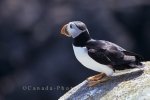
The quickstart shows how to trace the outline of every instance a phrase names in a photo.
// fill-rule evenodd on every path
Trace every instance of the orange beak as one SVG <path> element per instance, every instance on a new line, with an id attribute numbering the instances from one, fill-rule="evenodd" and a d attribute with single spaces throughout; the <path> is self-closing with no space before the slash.
<path id="1" fill-rule="evenodd" d="M 63 26 L 61 30 L 61 34 L 62 34 L 68 37 L 71 37 L 68 31 L 67 30 L 67 24 Z"/>

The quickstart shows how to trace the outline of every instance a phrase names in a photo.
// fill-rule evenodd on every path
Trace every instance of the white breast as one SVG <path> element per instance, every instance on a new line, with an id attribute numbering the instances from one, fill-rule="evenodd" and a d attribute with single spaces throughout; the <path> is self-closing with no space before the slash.
<path id="1" fill-rule="evenodd" d="M 113 74 L 114 71 L 109 67 L 106 65 L 101 64 L 92 59 L 88 54 L 87 48 L 85 47 L 77 47 L 73 46 L 73 49 L 76 57 L 79 62 L 86 67 L 93 70 L 98 72 L 102 72 L 109 76 Z"/>

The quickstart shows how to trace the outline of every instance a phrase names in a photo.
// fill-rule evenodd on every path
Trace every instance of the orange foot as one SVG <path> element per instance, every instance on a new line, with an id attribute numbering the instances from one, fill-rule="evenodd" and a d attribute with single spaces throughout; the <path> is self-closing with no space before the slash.
<path id="1" fill-rule="evenodd" d="M 109 78 L 105 73 L 101 73 L 90 77 L 87 79 L 88 83 L 88 86 L 94 86 L 98 84 L 108 80 Z"/>

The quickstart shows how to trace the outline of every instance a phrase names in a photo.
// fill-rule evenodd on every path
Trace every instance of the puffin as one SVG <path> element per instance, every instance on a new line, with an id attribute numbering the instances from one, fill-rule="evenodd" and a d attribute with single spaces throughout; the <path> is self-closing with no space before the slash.
<path id="1" fill-rule="evenodd" d="M 136 53 L 129 51 L 128 51 L 114 43 L 104 40 L 98 40 L 94 39 L 91 37 L 86 25 L 83 22 L 79 21 L 73 21 L 64 25 L 61 29 L 61 34 L 66 36 L 68 37 L 72 37 L 73 43 L 72 41 L 72 45 L 75 56 L 80 63 L 87 68 L 95 71 L 99 73 L 98 74 L 87 78 L 88 84 L 90 86 L 94 86 L 107 80 L 110 79 L 113 74 L 116 70 L 122 71 L 128 69 L 139 68 L 143 68 L 144 66 L 142 63 L 143 59 L 144 58 L 140 55 Z"/>

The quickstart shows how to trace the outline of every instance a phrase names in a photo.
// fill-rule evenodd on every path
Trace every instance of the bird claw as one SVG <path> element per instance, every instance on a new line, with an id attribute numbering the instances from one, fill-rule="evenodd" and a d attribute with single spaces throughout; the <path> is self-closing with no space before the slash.
<path id="1" fill-rule="evenodd" d="M 100 74 L 90 77 L 87 79 L 88 83 L 88 87 L 89 85 L 91 87 L 103 82 L 107 81 L 109 78 L 110 77 L 108 77 L 103 73 L 101 74 Z"/>

